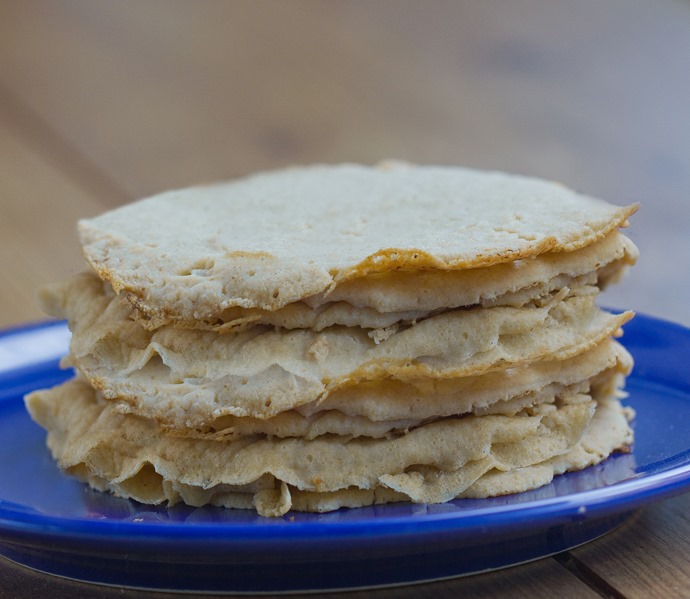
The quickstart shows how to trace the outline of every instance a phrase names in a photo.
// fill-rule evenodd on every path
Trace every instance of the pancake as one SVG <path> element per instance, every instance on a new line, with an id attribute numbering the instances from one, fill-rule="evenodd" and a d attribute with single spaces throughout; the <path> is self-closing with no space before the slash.
<path id="1" fill-rule="evenodd" d="M 362 490 L 374 495 L 379 488 L 392 490 L 409 500 L 424 503 L 444 502 L 464 494 L 494 493 L 495 480 L 471 490 L 486 473 L 518 473 L 499 480 L 503 494 L 525 484 L 524 470 L 538 466 L 541 482 L 545 473 L 584 467 L 627 445 L 632 437 L 625 415 L 616 399 L 577 396 L 568 404 L 538 406 L 511 417 L 493 415 L 443 419 L 390 439 L 344 439 L 329 437 L 314 440 L 249 437 L 236 441 L 207 441 L 170 437 L 148 419 L 117 413 L 112 404 L 101 399 L 88 384 L 76 379 L 51 390 L 31 393 L 25 402 L 33 418 L 48 430 L 48 445 L 61 468 L 96 487 L 148 503 L 173 503 L 182 500 L 193 505 L 223 504 L 226 491 L 233 495 L 252 493 L 252 504 L 262 515 L 279 515 L 291 508 L 292 489 L 310 494 L 313 503 L 323 494 L 329 498 L 317 510 L 340 508 L 335 494 Z M 590 422 L 598 410 L 606 423 L 590 427 Z"/>
<path id="2" fill-rule="evenodd" d="M 72 331 L 70 363 L 77 366 L 90 383 L 108 397 L 129 400 L 139 413 L 181 428 L 198 426 L 224 415 L 269 418 L 284 411 L 327 398 L 332 392 L 365 382 L 391 378 L 402 381 L 429 378 L 445 379 L 466 377 L 550 359 L 564 359 L 581 354 L 617 332 L 633 313 L 614 315 L 598 309 L 592 295 L 555 299 L 545 306 L 526 309 L 503 307 L 445 312 L 398 332 L 378 344 L 359 328 L 333 327 L 319 333 L 308 330 L 283 331 L 257 327 L 232 335 L 167 326 L 150 332 L 129 317 L 131 310 L 105 291 L 98 278 L 87 273 L 51 290 L 51 298 L 46 303 L 57 317 L 67 317 Z"/>
<path id="3" fill-rule="evenodd" d="M 451 167 L 397 165 L 387 168 L 341 165 L 296 168 L 255 175 L 238 181 L 165 193 L 78 223 L 80 238 L 86 259 L 98 275 L 127 296 L 142 314 L 160 324 L 170 322 L 218 322 L 229 307 L 256 308 L 272 311 L 319 294 L 333 293 L 340 284 L 370 275 L 399 270 L 459 270 L 513 262 L 549 252 L 570 252 L 593 244 L 625 224 L 637 206 L 619 207 L 576 193 L 559 184 L 531 178 Z"/>
<path id="4" fill-rule="evenodd" d="M 342 283 L 331 290 L 284 306 L 276 310 L 234 307 L 226 309 L 212 322 L 197 319 L 186 321 L 177 319 L 174 323 L 178 327 L 199 328 L 221 332 L 235 332 L 259 324 L 291 329 L 299 328 L 319 331 L 333 325 L 354 326 L 369 329 L 383 329 L 401 324 L 406 325 L 450 309 L 477 306 L 485 307 L 498 306 L 521 307 L 536 301 L 543 300 L 563 289 L 599 291 L 622 277 L 629 266 L 635 263 L 639 252 L 632 242 L 616 230 L 596 243 L 572 252 L 549 252 L 526 260 L 470 269 L 454 270 L 433 269 L 410 271 L 394 271 L 363 277 Z M 145 329 L 154 330 L 169 323 L 171 319 L 150 317 L 135 309 L 132 314 Z M 382 332 L 370 332 L 371 338 L 381 338 Z"/>
<path id="5" fill-rule="evenodd" d="M 552 403 L 582 393 L 596 392 L 600 395 L 615 395 L 632 367 L 632 359 L 622 346 L 611 340 L 606 341 L 577 357 L 561 361 L 549 361 L 483 375 L 453 379 L 422 379 L 406 382 L 390 379 L 356 385 L 330 394 L 326 399 L 285 411 L 266 419 L 247 417 L 219 416 L 193 428 L 177 428 L 167 420 L 157 419 L 158 424 L 174 435 L 202 438 L 231 439 L 254 434 L 262 434 L 278 437 L 304 437 L 310 439 L 327 434 L 354 437 L 382 437 L 409 430 L 439 418 L 469 414 L 482 415 L 495 414 L 513 416 L 525 409 L 544 403 Z M 142 415 L 136 403 L 116 398 L 118 412 Z"/>

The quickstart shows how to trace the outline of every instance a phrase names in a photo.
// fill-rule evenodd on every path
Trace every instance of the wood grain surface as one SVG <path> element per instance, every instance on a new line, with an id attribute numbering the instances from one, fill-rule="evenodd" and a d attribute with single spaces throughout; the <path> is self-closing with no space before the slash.
<path id="1" fill-rule="evenodd" d="M 83 269 L 74 232 L 75 221 L 158 191 L 298 163 L 352 161 L 370 163 L 390 157 L 426 163 L 462 164 L 542 176 L 618 203 L 641 202 L 630 232 L 643 253 L 639 263 L 621 286 L 608 292 L 607 303 L 690 324 L 690 280 L 686 263 L 690 250 L 690 3 L 681 1 L 451 0 L 143 0 L 6 0 L 0 4 L 0 240 L 0 327 L 42 318 L 34 300 L 35 288 Z M 552 597 L 556 588 L 561 597 L 690 597 L 690 494 L 649 506 L 630 523 L 603 538 L 555 558 L 471 578 L 378 592 L 374 596 Z M 145 596 L 133 591 L 108 590 L 55 579 L 0 561 L 0 597 Z"/>

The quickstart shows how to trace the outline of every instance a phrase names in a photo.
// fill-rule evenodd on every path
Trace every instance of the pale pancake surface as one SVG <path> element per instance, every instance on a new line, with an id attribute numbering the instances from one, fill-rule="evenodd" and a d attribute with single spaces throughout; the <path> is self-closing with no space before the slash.
<path id="1" fill-rule="evenodd" d="M 388 168 L 347 165 L 301 167 L 259 174 L 236 181 L 165 193 L 80 222 L 79 233 L 85 256 L 100 277 L 111 282 L 116 292 L 124 291 L 143 314 L 159 320 L 201 320 L 212 322 L 225 310 L 234 306 L 275 310 L 290 303 L 332 290 L 338 283 L 385 271 L 428 269 L 455 270 L 509 262 L 551 251 L 572 251 L 594 243 L 625 224 L 636 206 L 619 207 L 579 194 L 559 184 L 527 177 L 452 167 L 396 165 Z"/>
<path id="2" fill-rule="evenodd" d="M 201 426 L 213 419 L 226 415 L 268 418 L 285 411 L 326 398 L 330 393 L 356 384 L 390 378 L 404 381 L 422 378 L 460 378 L 551 359 L 561 360 L 579 355 L 617 332 L 633 313 L 609 314 L 597 308 L 593 295 L 554 300 L 543 307 L 525 308 L 501 307 L 444 312 L 398 332 L 378 344 L 359 328 L 333 327 L 321 332 L 306 330 L 274 330 L 259 326 L 234 335 L 168 326 L 149 332 L 130 317 L 131 308 L 118 301 L 95 276 L 86 274 L 51 289 L 45 302 L 55 315 L 68 318 L 72 333 L 70 361 L 106 396 L 131 400 L 138 412 L 181 428 Z"/>
<path id="3" fill-rule="evenodd" d="M 525 259 L 491 266 L 457 270 L 426 269 L 413 271 L 399 270 L 375 274 L 343 282 L 330 291 L 288 304 L 276 310 L 236 307 L 228 308 L 215 316 L 213 321 L 176 319 L 173 324 L 189 328 L 198 328 L 227 332 L 242 330 L 259 323 L 290 329 L 297 328 L 321 330 L 333 325 L 354 326 L 370 329 L 380 329 L 420 320 L 442 311 L 459 307 L 524 306 L 531 302 L 542 301 L 565 288 L 583 293 L 587 290 L 595 293 L 621 278 L 638 257 L 638 251 L 632 241 L 619 232 L 614 231 L 602 239 L 584 248 L 570 252 L 549 252 Z M 170 322 L 170 317 L 154 318 L 135 310 L 133 316 L 146 328 L 153 330 Z M 371 332 L 372 337 L 380 336 L 381 332 Z"/>
<path id="4" fill-rule="evenodd" d="M 25 401 L 33 418 L 48 430 L 48 445 L 62 468 L 100 489 L 148 503 L 174 502 L 182 500 L 193 505 L 215 504 L 255 508 L 263 515 L 277 516 L 292 508 L 292 491 L 308 492 L 310 499 L 308 509 L 322 511 L 350 504 L 349 493 L 365 491 L 368 499 L 359 504 L 374 503 L 378 488 L 385 488 L 383 500 L 410 499 L 415 502 L 440 503 L 464 494 L 484 496 L 517 491 L 547 483 L 556 472 L 581 468 L 600 461 L 617 449 L 624 449 L 632 440 L 625 413 L 616 399 L 579 396 L 570 404 L 538 406 L 515 417 L 489 416 L 444 419 L 391 439 L 365 440 L 249 438 L 231 442 L 207 441 L 166 436 L 151 420 L 119 414 L 82 381 L 75 380 L 50 390 L 31 393 Z M 475 487 L 485 474 L 504 473 L 496 485 L 489 480 L 483 487 Z M 526 477 L 524 472 L 536 466 L 538 476 Z M 397 495 L 385 499 L 391 489 Z M 236 497 L 244 495 L 244 506 Z M 321 494 L 329 501 L 318 502 Z M 346 496 L 340 502 L 338 492 Z"/>

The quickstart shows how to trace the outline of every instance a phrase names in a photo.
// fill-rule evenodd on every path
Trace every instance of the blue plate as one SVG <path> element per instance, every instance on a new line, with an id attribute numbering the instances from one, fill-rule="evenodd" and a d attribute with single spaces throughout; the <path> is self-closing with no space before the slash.
<path id="1" fill-rule="evenodd" d="M 627 326 L 624 342 L 636 358 L 636 368 L 628 383 L 629 403 L 637 411 L 635 447 L 631 453 L 618 455 L 595 467 L 557 477 L 552 484 L 528 493 L 484 500 L 458 500 L 442 505 L 394 504 L 320 514 L 292 514 L 276 519 L 262 518 L 248 511 L 176 506 L 170 509 L 146 506 L 90 490 L 59 472 L 45 447 L 43 431 L 30 420 L 24 410 L 21 396 L 29 390 L 53 385 L 72 375 L 58 368 L 57 357 L 65 352 L 69 336 L 63 323 L 51 322 L 10 330 L 0 334 L 0 554 L 16 562 L 51 574 L 92 582 L 140 588 L 195 591 L 269 592 L 365 588 L 441 579 L 485 571 L 536 559 L 582 544 L 615 528 L 646 503 L 686 491 L 690 482 L 690 371 L 686 365 L 690 349 L 690 329 L 640 315 Z"/>

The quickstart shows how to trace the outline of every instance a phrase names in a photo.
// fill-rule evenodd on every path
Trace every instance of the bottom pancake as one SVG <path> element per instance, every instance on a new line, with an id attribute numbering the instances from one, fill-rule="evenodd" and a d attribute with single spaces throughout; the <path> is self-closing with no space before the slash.
<path id="1" fill-rule="evenodd" d="M 513 416 L 491 414 L 444 418 L 388 439 L 352 438 L 327 435 L 313 440 L 301 438 L 281 439 L 259 435 L 228 441 L 181 438 L 168 434 L 152 420 L 118 412 L 112 403 L 105 401 L 83 380 L 73 380 L 53 389 L 33 393 L 25 399 L 31 416 L 48 431 L 48 445 L 61 468 L 93 487 L 148 504 L 184 502 L 196 506 L 209 504 L 238 508 L 254 508 L 263 516 L 279 516 L 290 510 L 319 512 L 396 501 L 439 504 L 457 497 L 486 497 L 523 491 L 549 483 L 555 474 L 581 469 L 601 461 L 617 450 L 625 450 L 632 443 L 631 414 L 612 394 L 597 398 L 582 393 L 557 402 L 530 407 Z"/>

